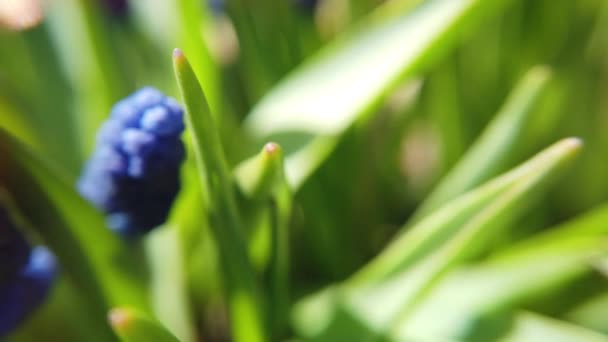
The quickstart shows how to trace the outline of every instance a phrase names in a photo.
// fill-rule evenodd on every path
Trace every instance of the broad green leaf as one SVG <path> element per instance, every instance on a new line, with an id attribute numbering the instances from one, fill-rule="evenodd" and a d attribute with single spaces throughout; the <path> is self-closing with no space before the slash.
<path id="1" fill-rule="evenodd" d="M 521 138 L 524 126 L 533 114 L 532 108 L 547 84 L 551 74 L 547 68 L 537 67 L 530 70 L 522 79 L 510 95 L 501 109 L 474 144 L 447 175 L 443 177 L 441 181 L 424 201 L 410 220 L 411 224 L 416 222 L 451 199 L 469 190 L 490 178 L 502 169 L 515 143 Z"/>
<path id="2" fill-rule="evenodd" d="M 398 15 L 386 16 L 387 8 L 381 7 L 359 27 L 331 44 L 312 59 L 283 80 L 255 107 L 245 124 L 250 133 L 260 138 L 271 137 L 284 147 L 289 145 L 275 136 L 286 133 L 297 132 L 311 135 L 313 139 L 287 151 L 289 157 L 298 150 L 306 150 L 309 144 L 314 143 L 314 137 L 337 137 L 362 116 L 376 110 L 388 93 L 406 79 L 412 77 L 430 64 L 441 52 L 445 52 L 463 28 L 469 27 L 481 17 L 487 17 L 502 7 L 504 1 L 454 0 L 430 0 L 412 9 L 401 10 Z M 323 156 L 304 165 L 287 158 L 287 175 L 290 183 L 295 190 L 323 160 Z M 311 170 L 303 172 L 302 167 Z"/>
<path id="3" fill-rule="evenodd" d="M 228 169 L 216 124 L 211 114 L 200 85 L 190 65 L 180 49 L 175 49 L 173 56 L 173 62 L 176 79 L 185 105 L 185 115 L 188 132 L 192 140 L 201 187 L 206 194 L 212 230 L 218 245 L 228 299 L 234 341 L 265 341 L 263 317 L 261 310 L 261 301 L 252 266 L 248 256 L 244 233 L 237 210 L 233 190 L 233 181 Z"/>
<path id="4" fill-rule="evenodd" d="M 158 322 L 146 316 L 145 314 L 131 308 L 113 308 L 108 315 L 109 322 L 113 329 L 123 342 L 147 342 L 151 341 L 160 342 L 178 342 L 180 341 Z"/>
<path id="5" fill-rule="evenodd" d="M 372 337 L 386 336 L 393 327 L 400 329 L 402 320 L 406 319 L 439 279 L 451 268 L 482 250 L 487 238 L 509 223 L 536 199 L 556 173 L 572 161 L 582 144 L 576 139 L 565 139 L 549 148 L 521 166 L 477 189 L 458 198 L 439 209 L 437 213 L 422 221 L 392 244 L 374 260 L 355 279 L 345 283 L 342 289 L 338 288 L 335 301 L 345 303 L 337 309 L 325 308 L 330 311 L 341 310 L 338 315 L 347 315 L 352 319 L 361 322 L 362 329 Z M 307 320 L 317 321 L 317 328 L 322 327 L 311 334 L 325 333 L 326 327 L 332 335 L 330 322 L 318 323 L 317 309 L 309 310 L 318 306 L 314 297 L 296 309 L 296 326 L 309 327 Z M 392 333 L 399 335 L 401 331 L 397 330 Z M 443 231 L 446 225 L 450 231 Z M 456 224 L 452 218 L 457 217 Z M 476 203 L 480 197 L 484 199 Z"/>
<path id="6" fill-rule="evenodd" d="M 508 335 L 498 341 L 505 342 L 551 341 L 562 342 L 608 342 L 608 336 L 570 323 L 529 312 L 520 312 L 515 318 L 512 330 Z"/>
<path id="7" fill-rule="evenodd" d="M 71 278 L 80 291 L 84 291 L 92 301 L 92 309 L 105 311 L 111 305 L 131 305 L 145 310 L 147 306 L 146 291 L 142 282 L 142 274 L 135 266 L 127 246 L 107 228 L 102 215 L 77 193 L 74 185 L 66 181 L 56 167 L 38 156 L 27 147 L 0 129 L 0 186 L 7 190 L 18 209 L 57 256 L 64 270 Z"/>

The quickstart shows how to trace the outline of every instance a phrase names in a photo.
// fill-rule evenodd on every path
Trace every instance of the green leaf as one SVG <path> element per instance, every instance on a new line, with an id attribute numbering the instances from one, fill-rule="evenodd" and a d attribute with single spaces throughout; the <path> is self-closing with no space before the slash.
<path id="1" fill-rule="evenodd" d="M 291 158 L 296 151 L 306 151 L 310 144 L 315 144 L 315 138 L 326 139 L 339 136 L 359 118 L 376 110 L 389 93 L 406 79 L 413 77 L 440 55 L 440 51 L 445 52 L 463 28 L 468 27 L 482 17 L 489 16 L 503 5 L 504 1 L 458 0 L 431 0 L 423 3 L 413 9 L 401 10 L 397 16 L 388 16 L 390 3 L 380 8 L 356 29 L 334 42 L 278 84 L 254 109 L 244 124 L 250 133 L 257 137 L 276 141 L 283 146 L 289 146 L 279 136 L 286 137 L 285 133 L 296 132 L 311 135 L 312 139 L 287 150 L 287 177 L 293 188 L 297 189 L 309 174 L 318 167 L 334 146 L 325 147 L 318 158 L 310 158 L 311 162 L 305 164 Z"/>
<path id="2" fill-rule="evenodd" d="M 151 341 L 160 342 L 178 342 L 180 341 L 158 322 L 153 320 L 142 313 L 130 308 L 115 308 L 110 311 L 108 318 L 113 329 L 123 342 L 147 342 Z"/>
<path id="3" fill-rule="evenodd" d="M 283 155 L 282 148 L 278 145 L 272 142 L 266 144 L 263 148 L 261 152 L 240 164 L 234 172 L 237 183 L 242 193 L 251 198 L 261 199 L 266 198 L 272 194 L 277 185 L 282 183 L 284 175 L 283 164 Z"/>
<path id="4" fill-rule="evenodd" d="M 524 164 L 460 196 L 446 204 L 424 219 L 396 239 L 375 258 L 358 272 L 351 281 L 355 282 L 371 282 L 383 279 L 399 270 L 403 270 L 414 262 L 422 258 L 443 242 L 454 236 L 455 232 L 477 215 L 497 201 L 498 196 L 514 189 L 528 180 L 532 186 L 544 176 L 550 175 L 563 164 L 565 164 L 575 156 L 580 146 L 580 141 L 576 139 L 566 139 L 552 146 Z M 522 187 L 522 191 L 529 191 L 528 187 Z"/>
<path id="5" fill-rule="evenodd" d="M 398 328 L 445 273 L 468 258 L 482 251 L 487 238 L 506 226 L 534 201 L 557 172 L 570 163 L 582 145 L 578 139 L 565 139 L 549 148 L 519 167 L 484 185 L 461 196 L 440 208 L 436 213 L 423 220 L 395 241 L 356 276 L 337 290 L 334 302 L 344 303 L 339 312 L 361 323 L 361 328 L 371 336 L 387 336 L 389 329 Z M 330 322 L 318 322 L 315 297 L 308 302 L 304 301 L 296 311 L 296 324 L 305 328 L 310 326 L 306 320 L 316 321 L 317 330 L 313 334 L 323 333 L 324 328 L 331 330 Z M 392 331 L 399 339 L 400 330 Z M 325 308 L 331 312 L 337 309 Z"/>
<path id="6" fill-rule="evenodd" d="M 588 328 L 597 330 L 608 334 L 608 292 L 604 292 L 599 295 L 594 297 L 587 301 L 579 305 L 565 315 L 568 320 Z"/>
<path id="7" fill-rule="evenodd" d="M 42 159 L 25 146 L 5 132 L 0 129 L 0 186 L 7 190 L 19 211 L 57 256 L 63 269 L 74 283 L 78 290 L 83 292 L 89 300 L 92 312 L 105 316 L 107 309 L 113 305 L 131 305 L 145 310 L 147 306 L 146 294 L 141 273 L 135 265 L 127 248 L 106 226 L 102 215 L 75 192 L 75 185 L 65 180 L 62 173 L 50 163 Z"/>
<path id="8" fill-rule="evenodd" d="M 608 234 L 608 225 L 604 224 L 608 221 L 608 204 L 605 204 L 582 215 L 553 228 L 511 246 L 507 249 L 498 253 L 495 257 L 507 260 L 512 259 L 526 259 L 533 255 L 537 256 L 540 253 L 549 253 L 562 252 L 566 250 L 582 248 L 590 243 L 600 243 L 603 237 Z"/>
<path id="9" fill-rule="evenodd" d="M 510 319 L 510 310 L 542 298 L 550 298 L 558 293 L 560 289 L 580 279 L 591 272 L 588 262 L 593 256 L 598 254 L 597 243 L 577 251 L 564 251 L 559 253 L 532 255 L 528 258 L 510 262 L 503 262 L 492 260 L 470 267 L 465 267 L 449 274 L 411 316 L 399 326 L 400 334 L 414 339 L 451 338 L 466 339 L 474 336 L 481 337 L 495 336 L 504 332 L 504 321 Z"/>
<path id="10" fill-rule="evenodd" d="M 514 145 L 522 136 L 523 129 L 533 114 L 532 109 L 540 95 L 547 85 L 550 78 L 550 73 L 548 69 L 541 67 L 537 67 L 530 70 L 522 79 L 513 91 L 501 109 L 474 144 L 447 175 L 443 177 L 441 181 L 424 201 L 410 220 L 411 225 L 455 197 L 469 190 L 492 177 L 502 170 Z"/>
<path id="11" fill-rule="evenodd" d="M 104 25 L 103 11 L 99 8 L 100 4 L 94 2 L 74 0 L 67 0 L 60 3 L 52 3 L 47 8 L 47 21 L 53 41 L 64 71 L 75 93 L 73 117 L 77 130 L 76 134 L 82 148 L 81 154 L 86 157 L 92 148 L 97 130 L 110 111 L 114 102 L 126 94 L 125 81 L 120 71 L 118 60 Z"/>
<path id="12" fill-rule="evenodd" d="M 212 113 L 221 113 L 220 80 L 219 69 L 211 55 L 203 34 L 193 34 L 193 32 L 198 32 L 203 28 L 209 25 L 209 15 L 207 12 L 207 7 L 199 1 L 195 0 L 180 0 L 175 2 L 179 17 L 181 41 L 184 47 L 185 53 L 189 56 L 197 76 L 205 86 L 206 93 Z M 215 119 L 220 120 L 217 116 Z"/>
<path id="13" fill-rule="evenodd" d="M 554 319 L 530 312 L 521 312 L 515 317 L 514 326 L 510 333 L 498 341 L 505 342 L 551 341 L 570 342 L 608 342 L 608 336 L 561 320 Z"/>
<path id="14" fill-rule="evenodd" d="M 257 228 L 269 234 L 264 234 L 260 231 L 256 232 L 257 236 L 269 236 L 270 243 L 258 243 L 262 246 L 266 247 L 266 251 L 258 252 L 264 255 L 270 255 L 269 269 L 268 302 L 269 320 L 275 334 L 273 340 L 280 339 L 280 334 L 285 330 L 289 292 L 289 224 L 291 216 L 293 201 L 292 194 L 285 178 L 283 152 L 280 146 L 272 142 L 266 144 L 261 152 L 242 163 L 235 171 L 236 180 L 242 192 L 250 199 L 257 202 L 252 206 L 260 206 L 259 211 L 270 216 L 269 220 Z M 260 240 L 253 239 L 254 244 Z"/>
<path id="15" fill-rule="evenodd" d="M 151 297 L 154 311 L 159 320 L 175 335 L 183 342 L 195 342 L 195 331 L 189 303 L 187 280 L 185 273 L 184 257 L 176 227 L 167 225 L 162 228 L 158 227 L 146 237 L 145 245 L 147 258 L 150 268 Z"/>
<path id="16" fill-rule="evenodd" d="M 206 194 L 212 229 L 220 251 L 220 260 L 224 273 L 225 284 L 227 292 L 234 341 L 265 341 L 265 335 L 259 290 L 255 280 L 253 268 L 248 257 L 245 238 L 236 207 L 232 178 L 227 166 L 217 127 L 210 112 L 200 85 L 190 65 L 181 51 L 176 49 L 173 55 L 173 64 L 177 81 L 185 106 L 185 114 L 188 131 L 192 140 L 201 187 Z"/>
<path id="17" fill-rule="evenodd" d="M 0 96 L 0 128 L 9 132 L 20 140 L 25 142 L 37 150 L 40 150 L 41 146 L 40 139 L 36 136 L 36 132 L 33 127 L 33 126 L 25 116 L 20 113 L 16 107 L 11 102 Z"/>
<path id="18" fill-rule="evenodd" d="M 606 250 L 604 240 L 597 237 L 608 234 L 608 228 L 603 223 L 608 212 L 605 206 L 503 250 L 486 262 L 457 270 L 446 277 L 413 315 L 400 327 L 409 337 L 422 340 L 430 338 L 463 338 L 477 335 L 481 333 L 488 334 L 490 330 L 503 328 L 500 323 L 492 327 L 491 322 L 500 322 L 505 320 L 505 314 L 513 308 L 556 295 L 557 291 L 592 272 L 590 261 Z"/>

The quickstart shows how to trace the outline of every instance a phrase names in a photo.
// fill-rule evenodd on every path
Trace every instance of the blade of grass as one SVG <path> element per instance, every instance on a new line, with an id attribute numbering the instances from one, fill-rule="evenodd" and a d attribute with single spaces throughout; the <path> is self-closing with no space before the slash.
<path id="1" fill-rule="evenodd" d="M 390 246 L 352 278 L 338 287 L 334 294 L 327 297 L 328 292 L 300 303 L 295 312 L 296 324 L 306 328 L 308 320 L 317 321 L 317 317 L 312 317 L 308 314 L 319 311 L 313 308 L 318 305 L 329 305 L 325 309 L 329 312 L 336 311 L 333 307 L 347 300 L 346 308 L 352 315 L 364 317 L 367 325 L 373 326 L 377 334 L 390 327 L 403 308 L 405 317 L 413 307 L 443 273 L 481 248 L 486 235 L 499 229 L 512 219 L 516 213 L 533 200 L 534 196 L 528 196 L 533 190 L 541 190 L 555 173 L 572 160 L 580 148 L 580 141 L 576 139 L 566 139 L 549 148 L 519 167 L 461 196 L 440 208 L 436 213 L 423 220 L 393 242 Z M 323 323 L 315 323 L 318 327 Z"/>
<path id="2" fill-rule="evenodd" d="M 565 151 L 569 152 L 570 145 L 575 146 L 575 140 L 567 140 L 561 144 L 540 154 L 526 163 L 499 177 L 494 179 L 446 204 L 437 210 L 431 215 L 421 221 L 395 240 L 376 257 L 353 276 L 349 282 L 355 284 L 359 282 L 368 283 L 385 279 L 396 271 L 404 269 L 425 255 L 436 246 L 453 234 L 454 230 L 459 228 L 470 219 L 472 215 L 482 210 L 491 200 L 511 187 L 531 172 L 551 161 Z M 578 149 L 572 148 L 573 152 Z"/>
<path id="3" fill-rule="evenodd" d="M 513 184 L 465 222 L 452 237 L 433 250 L 405 271 L 405 276 L 408 280 L 407 289 L 403 291 L 400 300 L 395 299 L 397 312 L 394 319 L 388 319 L 383 322 L 392 322 L 393 327 L 397 329 L 401 326 L 403 321 L 409 318 L 414 310 L 433 288 L 439 279 L 450 269 L 482 251 L 487 238 L 510 223 L 517 217 L 537 199 L 550 181 L 555 178 L 555 174 L 572 162 L 574 157 L 580 149 L 581 143 L 578 139 L 565 139 L 549 148 L 521 167 L 527 171 Z M 399 276 L 398 280 L 401 284 L 404 276 Z M 390 310 L 385 310 L 386 315 L 390 315 Z M 380 315 L 374 318 L 382 319 Z M 387 286 L 381 283 L 380 287 Z M 408 272 L 412 277 L 407 276 Z"/>
<path id="4" fill-rule="evenodd" d="M 473 145 L 451 171 L 444 177 L 411 218 L 409 225 L 415 224 L 419 220 L 450 200 L 480 184 L 498 173 L 504 166 L 509 156 L 509 152 L 521 136 L 523 128 L 533 114 L 531 110 L 542 92 L 546 87 L 550 78 L 550 71 L 543 67 L 537 67 L 530 70 L 522 79 L 513 91 L 499 112 Z"/>
<path id="5" fill-rule="evenodd" d="M 603 223 L 608 213 L 606 206 L 592 212 L 501 251 L 486 262 L 452 272 L 410 318 L 400 328 L 402 334 L 414 339 L 426 339 L 432 337 L 453 337 L 464 338 L 484 329 L 485 322 L 503 319 L 500 314 L 522 305 L 529 305 L 543 298 L 555 298 L 559 290 L 593 272 L 590 261 L 606 251 L 606 235 L 608 229 Z M 440 323 L 436 320 L 440 312 L 442 318 Z"/>
<path id="6" fill-rule="evenodd" d="M 211 226 L 220 251 L 228 297 L 233 336 L 235 341 L 265 341 L 263 317 L 258 289 L 252 266 L 248 257 L 245 239 L 236 207 L 232 184 L 232 178 L 228 169 L 217 129 L 210 112 L 200 85 L 190 65 L 181 51 L 176 49 L 173 56 L 174 69 L 178 85 L 185 104 L 186 122 L 191 136 L 203 191 L 207 191 L 209 200 L 208 206 L 212 222 Z"/>
<path id="7" fill-rule="evenodd" d="M 595 244 L 587 244 L 583 247 L 592 247 L 588 250 L 566 251 L 549 255 L 540 255 L 536 258 L 507 263 L 491 261 L 470 267 L 465 267 L 450 273 L 408 319 L 398 327 L 398 335 L 421 340 L 432 338 L 472 339 L 473 336 L 486 336 L 485 340 L 489 340 L 488 335 L 497 336 L 506 328 L 499 323 L 510 318 L 511 311 L 515 308 L 529 305 L 543 299 L 554 300 L 560 295 L 560 290 L 582 279 L 592 272 L 588 264 L 592 257 L 600 252 L 597 241 Z M 438 314 L 442 317 L 441 322 L 437 320 Z"/>

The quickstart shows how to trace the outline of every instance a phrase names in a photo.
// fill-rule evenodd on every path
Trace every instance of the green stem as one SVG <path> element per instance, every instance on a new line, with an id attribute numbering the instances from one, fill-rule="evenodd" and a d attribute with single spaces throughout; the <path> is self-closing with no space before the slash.
<path id="1" fill-rule="evenodd" d="M 269 307 L 270 313 L 270 320 L 274 336 L 273 340 L 279 340 L 284 332 L 287 322 L 289 303 L 289 266 L 290 260 L 289 253 L 289 225 L 292 209 L 292 194 L 285 181 L 283 181 L 274 192 L 272 202 L 273 206 L 272 239 L 271 280 Z"/>

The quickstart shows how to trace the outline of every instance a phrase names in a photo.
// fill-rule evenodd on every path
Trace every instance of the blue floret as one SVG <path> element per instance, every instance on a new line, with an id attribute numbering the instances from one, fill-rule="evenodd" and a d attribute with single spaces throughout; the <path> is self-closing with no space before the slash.
<path id="1" fill-rule="evenodd" d="M 30 251 L 29 260 L 15 277 L 9 279 L 5 279 L 0 282 L 0 337 L 5 336 L 13 330 L 42 304 L 46 298 L 53 283 L 56 273 L 56 264 L 54 256 L 45 247 L 37 246 Z"/>
<path id="2" fill-rule="evenodd" d="M 0 257 L 2 261 L 0 265 L 0 339 L 8 334 L 13 330 L 43 303 L 53 283 L 56 271 L 56 265 L 54 257 L 45 247 L 39 246 L 32 249 L 23 236 L 17 229 L 4 209 L 0 207 Z"/>
<path id="3" fill-rule="evenodd" d="M 185 154 L 184 147 L 180 137 L 184 129 L 183 116 L 183 109 L 175 100 L 166 96 L 154 88 L 145 87 L 115 105 L 108 120 L 103 124 L 97 135 L 95 151 L 86 166 L 78 184 L 78 189 L 82 195 L 106 214 L 108 225 L 117 232 L 126 237 L 138 236 L 161 224 L 165 221 L 179 189 L 179 169 Z"/>

